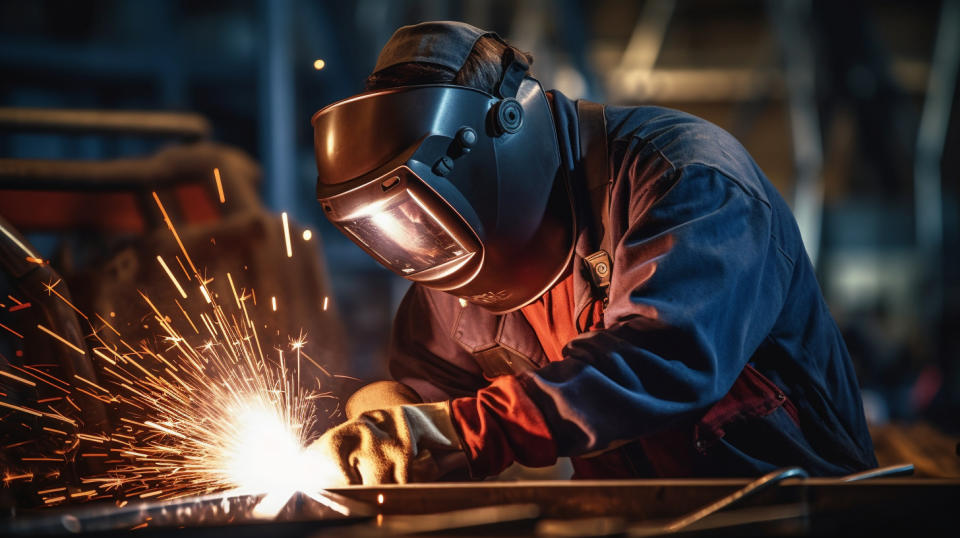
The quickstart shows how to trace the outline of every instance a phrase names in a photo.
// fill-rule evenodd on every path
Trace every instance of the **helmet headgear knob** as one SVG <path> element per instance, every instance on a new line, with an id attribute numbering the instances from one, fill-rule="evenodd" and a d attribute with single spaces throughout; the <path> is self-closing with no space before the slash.
<path id="1" fill-rule="evenodd" d="M 521 129 L 523 122 L 523 108 L 517 100 L 511 97 L 503 99 L 495 104 L 493 110 L 493 120 L 494 131 L 498 135 L 506 133 L 513 134 L 517 132 Z"/>

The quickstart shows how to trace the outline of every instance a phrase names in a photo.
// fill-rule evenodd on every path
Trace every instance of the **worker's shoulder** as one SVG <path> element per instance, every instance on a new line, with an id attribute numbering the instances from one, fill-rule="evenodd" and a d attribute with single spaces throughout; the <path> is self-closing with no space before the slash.
<path id="1" fill-rule="evenodd" d="M 617 106 L 607 105 L 605 109 L 608 131 L 609 146 L 613 152 L 623 151 L 624 155 L 645 153 L 650 150 L 658 151 L 675 170 L 712 171 L 724 176 L 736 184 L 748 194 L 768 204 L 766 181 L 753 159 L 736 138 L 724 129 L 706 120 L 685 112 L 657 106 Z M 688 177 L 697 175 L 691 172 Z"/>
<path id="2" fill-rule="evenodd" d="M 462 307 L 459 302 L 457 297 L 435 289 L 427 287 L 419 283 L 414 282 L 408 289 L 399 309 L 407 311 L 412 310 L 412 314 L 419 316 L 428 314 L 435 317 L 448 318 L 456 317 L 456 315 Z"/>

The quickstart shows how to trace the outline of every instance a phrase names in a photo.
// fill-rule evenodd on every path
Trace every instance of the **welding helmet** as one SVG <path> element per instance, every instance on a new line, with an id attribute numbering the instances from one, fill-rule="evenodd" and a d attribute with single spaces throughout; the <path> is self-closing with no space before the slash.
<path id="1" fill-rule="evenodd" d="M 317 197 L 328 219 L 376 260 L 401 276 L 428 287 L 444 291 L 498 313 L 515 310 L 537 298 L 561 277 L 573 253 L 573 217 L 569 187 L 561 170 L 557 138 L 548 101 L 538 81 L 527 76 L 528 64 L 508 49 L 503 76 L 495 94 L 452 84 L 405 86 L 363 93 L 323 108 L 312 117 L 318 170 Z M 458 71 L 478 38 L 491 34 L 461 23 L 435 22 L 400 28 L 384 48 L 374 72 L 408 61 L 431 62 Z"/>

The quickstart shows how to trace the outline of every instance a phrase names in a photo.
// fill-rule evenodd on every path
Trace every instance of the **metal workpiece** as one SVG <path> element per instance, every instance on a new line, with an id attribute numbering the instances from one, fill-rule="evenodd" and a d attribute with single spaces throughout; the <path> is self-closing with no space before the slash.
<path id="1" fill-rule="evenodd" d="M 753 533 L 769 524 L 788 535 L 820 534 L 847 531 L 872 532 L 920 529 L 932 532 L 955 524 L 957 520 L 950 507 L 960 492 L 960 480 L 885 478 L 845 483 L 842 478 L 805 478 L 790 473 L 782 483 L 771 482 L 769 488 L 758 488 L 750 479 L 700 479 L 457 483 L 396 485 L 373 487 L 355 487 L 333 490 L 347 497 L 374 504 L 388 523 L 391 515 L 431 514 L 471 507 L 534 504 L 541 508 L 538 524 L 515 528 L 515 535 L 547 534 L 570 535 L 617 535 L 641 530 L 644 523 L 659 523 L 658 534 L 699 532 L 714 528 L 738 529 L 749 528 Z M 730 498 L 735 494 L 742 500 L 734 508 L 731 503 L 687 526 L 667 530 L 666 525 Z M 752 485 L 757 491 L 747 497 L 742 494 Z"/>
<path id="2" fill-rule="evenodd" d="M 186 527 L 213 535 L 223 532 L 223 525 L 244 526 L 251 530 L 266 529 L 269 524 L 270 534 L 285 527 L 294 534 L 302 534 L 307 528 L 303 526 L 309 521 L 310 528 L 362 521 L 373 516 L 370 510 L 361 504 L 331 493 L 296 494 L 286 500 L 277 511 L 265 514 L 258 510 L 262 503 L 270 501 L 264 496 L 227 492 L 165 501 L 138 501 L 119 507 L 109 504 L 99 504 L 68 509 L 50 509 L 33 513 L 25 513 L 14 519 L 0 523 L 0 534 L 7 536 L 34 536 L 112 532 L 149 527 L 167 530 Z"/>
<path id="3" fill-rule="evenodd" d="M 699 509 L 664 524 L 649 524 L 637 526 L 630 529 L 631 536 L 650 536 L 675 532 L 685 529 L 720 511 L 744 500 L 789 478 L 808 478 L 808 473 L 797 466 L 773 471 L 751 482 L 742 488 Z"/>
<path id="4" fill-rule="evenodd" d="M 782 470 L 760 479 L 702 479 L 441 483 L 374 486 L 354 486 L 293 495 L 275 514 L 257 514 L 263 496 L 224 493 L 169 501 L 133 502 L 122 508 L 107 504 L 23 512 L 15 519 L 0 523 L 0 534 L 15 536 L 121 531 L 135 527 L 161 534 L 176 526 L 193 536 L 251 536 L 259 533 L 282 536 L 362 536 L 442 534 L 450 535 L 555 536 L 606 536 L 632 534 L 723 533 L 733 535 L 772 533 L 797 536 L 841 533 L 940 532 L 957 524 L 954 504 L 960 493 L 960 480 L 887 478 L 850 482 L 832 478 L 805 478 Z M 740 499 L 734 508 L 730 499 Z M 722 504 L 722 510 L 707 511 Z"/>

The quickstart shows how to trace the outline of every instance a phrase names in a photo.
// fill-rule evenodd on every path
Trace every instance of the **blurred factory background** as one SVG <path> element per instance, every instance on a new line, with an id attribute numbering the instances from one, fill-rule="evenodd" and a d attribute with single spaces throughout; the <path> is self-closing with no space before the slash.
<path id="1" fill-rule="evenodd" d="M 869 416 L 874 423 L 921 420 L 957 434 L 960 429 L 960 220 L 957 203 L 960 172 L 957 73 L 960 62 L 960 2 L 956 1 L 698 0 L 368 0 L 333 2 L 299 0 L 133 1 L 110 0 L 70 1 L 0 1 L 0 104 L 5 118 L 0 130 L 0 159 L 6 163 L 0 178 L 0 212 L 63 274 L 78 275 L 112 257 L 143 229 L 120 226 L 92 235 L 60 214 L 50 222 L 30 191 L 58 189 L 57 181 L 32 182 L 14 169 L 23 159 L 102 161 L 176 154 L 199 138 L 208 138 L 236 159 L 229 196 L 253 188 L 268 211 L 287 211 L 299 227 L 313 230 L 320 283 L 332 290 L 330 315 L 339 314 L 343 346 L 329 362 L 343 373 L 363 378 L 384 377 L 383 356 L 393 313 L 408 284 L 379 266 L 325 221 L 316 205 L 311 114 L 331 102 L 359 92 L 381 46 L 400 25 L 434 19 L 456 19 L 494 30 L 535 56 L 534 71 L 545 87 L 606 103 L 668 106 L 701 116 L 734 133 L 793 207 L 828 301 L 858 367 Z M 173 137 L 123 128 L 105 133 L 18 126 L 11 108 L 187 112 Z M 317 302 L 315 311 L 299 310 L 298 321 L 323 314 Z M 70 280 L 76 295 L 88 294 L 80 278 Z M 305 298 L 314 301 L 325 293 L 313 291 Z M 298 277 L 278 274 L 295 286 Z M 83 205 L 100 213 L 110 208 Z"/>

